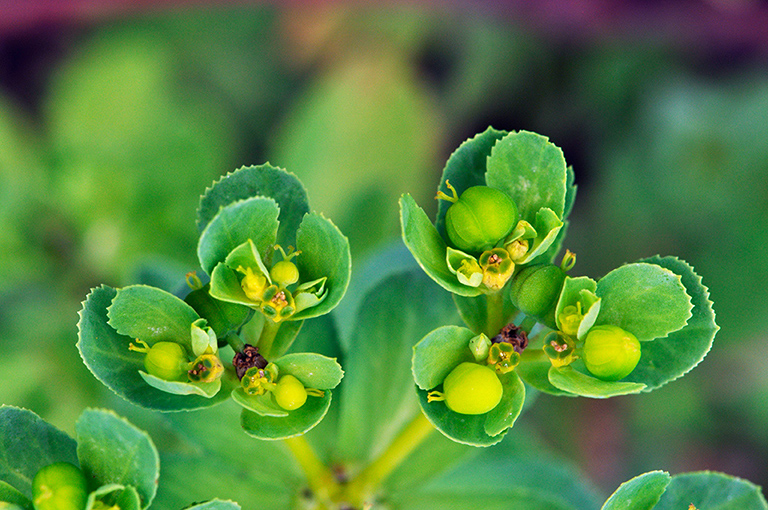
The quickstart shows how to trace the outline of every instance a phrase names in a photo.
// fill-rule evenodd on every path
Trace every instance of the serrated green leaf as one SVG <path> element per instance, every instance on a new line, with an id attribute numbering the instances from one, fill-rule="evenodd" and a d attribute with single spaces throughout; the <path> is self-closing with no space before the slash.
<path id="1" fill-rule="evenodd" d="M 160 341 L 168 341 L 178 343 L 186 348 L 188 353 L 192 353 L 191 344 L 191 324 L 200 318 L 193 308 L 177 297 L 167 292 L 157 288 L 140 285 L 135 285 L 116 290 L 116 295 L 108 309 L 109 325 L 115 329 L 118 334 L 145 341 L 151 345 Z"/>
<path id="2" fill-rule="evenodd" d="M 211 406 L 229 398 L 229 390 L 220 391 L 216 396 L 210 399 L 195 395 L 182 396 L 170 394 L 151 387 L 144 381 L 139 372 L 144 369 L 143 358 L 139 353 L 131 352 L 127 347 L 134 338 L 120 334 L 108 324 L 107 309 L 117 294 L 117 290 L 104 285 L 92 290 L 83 304 L 78 325 L 78 339 L 77 346 L 83 361 L 96 378 L 121 397 L 140 406 L 163 411 L 188 410 Z"/>
<path id="3" fill-rule="evenodd" d="M 96 486 L 111 484 L 118 484 L 135 488 L 141 498 L 142 508 L 147 508 L 155 497 L 160 466 L 158 453 L 152 441 L 148 435 L 111 411 L 92 409 L 86 409 L 76 423 L 77 445 L 77 452 L 83 472 L 90 481 Z"/>
<path id="4" fill-rule="evenodd" d="M 227 501 L 216 499 L 202 503 L 199 503 L 192 506 L 187 507 L 183 510 L 241 510 L 241 506 L 232 501 Z"/>
<path id="5" fill-rule="evenodd" d="M 512 371 L 499 376 L 503 389 L 503 393 L 502 398 L 498 405 L 487 414 L 487 418 L 484 425 L 485 431 L 489 436 L 495 436 L 512 427 L 522 410 L 525 399 L 525 388 L 523 382 L 515 371 Z"/>
<path id="6" fill-rule="evenodd" d="M 264 256 L 270 253 L 277 239 L 279 207 L 273 199 L 265 197 L 254 197 L 233 203 L 221 209 L 210 221 L 201 234 L 198 245 L 197 252 L 201 266 L 206 273 L 210 274 L 217 264 L 224 261 L 233 250 L 247 241 L 252 240 L 257 250 Z"/>
<path id="7" fill-rule="evenodd" d="M 430 390 L 443 383 L 448 374 L 463 361 L 475 361 L 469 348 L 469 342 L 476 334 L 469 329 L 456 326 L 442 326 L 429 333 L 416 344 L 413 349 L 413 361 L 412 368 L 414 380 L 419 388 L 425 390 Z"/>
<path id="8" fill-rule="evenodd" d="M 692 303 L 681 280 L 681 276 L 659 265 L 648 263 L 636 263 L 625 265 L 613 270 L 597 282 L 596 295 L 602 299 L 601 308 L 595 324 L 600 325 L 607 324 L 617 326 L 635 335 L 639 341 L 644 342 L 663 337 L 684 327 L 691 315 Z"/>
<path id="9" fill-rule="evenodd" d="M 271 393 L 265 393 L 261 395 L 248 395 L 241 386 L 233 390 L 231 395 L 234 401 L 244 408 L 261 416 L 286 417 L 289 413 L 285 410 L 279 407 L 274 401 Z"/>
<path id="10" fill-rule="evenodd" d="M 100 487 L 89 494 L 85 510 L 92 510 L 97 501 L 101 502 L 109 507 L 115 506 L 121 510 L 142 510 L 141 497 L 133 486 L 126 486 L 119 484 L 109 484 Z M 102 505 L 98 508 L 104 508 Z"/>
<path id="11" fill-rule="evenodd" d="M 450 292 L 466 296 L 476 296 L 482 293 L 478 288 L 462 285 L 451 271 L 446 262 L 447 245 L 425 213 L 408 193 L 400 197 L 400 213 L 402 236 L 404 242 L 422 269 L 437 283 Z"/>
<path id="12" fill-rule="evenodd" d="M 328 411 L 331 403 L 331 391 L 327 389 L 322 397 L 310 396 L 302 407 L 289 412 L 285 417 L 262 416 L 253 412 L 243 409 L 241 416 L 241 425 L 247 434 L 258 439 L 271 440 L 284 439 L 301 435 L 309 431 L 321 421 Z"/>
<path id="13" fill-rule="evenodd" d="M 486 184 L 485 176 L 487 160 L 495 143 L 506 135 L 507 131 L 500 131 L 489 126 L 485 131 L 463 142 L 450 156 L 442 173 L 438 188 L 450 196 L 450 192 L 445 183 L 447 179 L 460 195 L 469 187 Z M 447 233 L 445 229 L 445 214 L 452 203 L 444 200 L 439 200 L 435 226 L 443 239 L 447 239 Z"/>
<path id="14" fill-rule="evenodd" d="M 550 208 L 559 218 L 563 219 L 567 184 L 567 175 L 565 161 L 562 151 L 545 137 L 531 132 L 521 131 L 508 134 L 494 145 L 487 163 L 486 181 L 488 185 L 504 191 L 516 202 L 520 218 L 535 225 L 536 215 L 541 208 Z"/>
<path id="15" fill-rule="evenodd" d="M 7 510 L 16 510 L 19 508 L 23 510 L 33 510 L 32 502 L 25 496 L 15 488 L 4 481 L 0 480 L 0 503 L 6 503 L 10 505 L 10 507 L 4 507 L 0 504 L 0 508 L 3 508 Z"/>
<path id="16" fill-rule="evenodd" d="M 721 473 L 703 471 L 674 475 L 665 492 L 653 510 L 676 510 L 682 508 L 686 510 L 691 503 L 699 510 L 765 510 L 768 506 L 759 486 L 742 479 Z"/>
<path id="17" fill-rule="evenodd" d="M 604 381 L 582 373 L 569 366 L 559 367 L 550 367 L 548 374 L 549 381 L 556 387 L 562 390 L 578 395 L 593 398 L 607 398 L 615 396 L 637 393 L 645 390 L 646 384 L 622 381 Z"/>
<path id="18" fill-rule="evenodd" d="M 15 407 L 3 405 L 0 409 L 0 480 L 15 488 L 28 498 L 32 498 L 31 481 L 39 469 L 55 462 L 68 462 L 79 467 L 76 449 L 76 442 L 67 435 L 41 419 L 33 412 Z"/>
<path id="19" fill-rule="evenodd" d="M 420 404 L 423 411 L 428 420 L 442 433 L 451 440 L 464 444 L 474 446 L 490 446 L 501 441 L 508 429 L 494 436 L 490 436 L 485 430 L 487 414 L 475 415 L 468 415 L 456 413 L 450 410 L 443 401 L 428 402 L 427 397 L 428 392 L 417 388 Z"/>
<path id="20" fill-rule="evenodd" d="M 252 197 L 261 196 L 274 199 L 279 208 L 279 227 L 277 233 L 277 243 L 286 246 L 295 246 L 295 234 L 304 215 L 310 211 L 306 191 L 297 177 L 281 168 L 267 164 L 240 168 L 223 177 L 208 189 L 201 198 L 197 214 L 197 229 L 202 233 L 205 228 L 221 209 L 232 203 Z"/>
<path id="21" fill-rule="evenodd" d="M 344 373 L 341 367 L 335 359 L 313 353 L 295 353 L 285 355 L 273 361 L 279 370 L 279 376 L 290 374 L 297 378 L 305 387 L 323 390 L 335 388 L 340 383 Z"/>
<path id="22" fill-rule="evenodd" d="M 709 296 L 709 292 L 691 266 L 685 262 L 674 257 L 653 257 L 642 261 L 663 267 L 681 276 L 683 285 L 693 304 L 692 315 L 683 329 L 671 333 L 666 337 L 642 344 L 642 355 L 637 367 L 625 380 L 645 383 L 648 390 L 657 388 L 687 373 L 701 361 L 710 349 L 715 336 L 719 328 L 715 322 L 715 314 Z"/>
<path id="23" fill-rule="evenodd" d="M 300 282 L 303 283 L 325 278 L 326 295 L 318 305 L 298 311 L 290 320 L 297 320 L 310 318 L 325 314 L 337 306 L 346 292 L 351 275 L 351 254 L 348 240 L 330 220 L 317 213 L 311 213 L 304 216 L 296 236 L 297 249 L 302 253 L 294 259 L 300 275 Z"/>
<path id="24" fill-rule="evenodd" d="M 601 508 L 601 510 L 652 510 L 669 484 L 671 479 L 669 473 L 662 471 L 652 471 L 638 476 L 620 485 L 618 489 L 613 493 Z"/>
<path id="25" fill-rule="evenodd" d="M 358 312 L 349 337 L 350 347 L 343 359 L 345 374 L 341 389 L 339 427 L 336 454 L 342 458 L 365 462 L 375 457 L 419 411 L 411 370 L 414 344 L 431 330 L 441 325 L 458 323 L 459 319 L 450 296 L 417 268 L 392 274 L 378 281 L 377 285 L 369 288 L 357 307 Z"/>

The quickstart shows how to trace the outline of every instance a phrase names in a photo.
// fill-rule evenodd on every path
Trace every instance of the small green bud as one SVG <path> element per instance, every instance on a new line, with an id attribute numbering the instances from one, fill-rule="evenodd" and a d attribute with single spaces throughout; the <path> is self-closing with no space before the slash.
<path id="1" fill-rule="evenodd" d="M 484 361 L 487 357 L 492 344 L 490 339 L 485 334 L 481 333 L 470 340 L 469 344 L 469 348 L 472 353 L 475 360 L 479 362 Z"/>
<path id="2" fill-rule="evenodd" d="M 32 493 L 34 510 L 84 510 L 88 499 L 87 480 L 79 468 L 67 462 L 58 462 L 41 468 L 35 475 L 32 482 Z"/>
<path id="3" fill-rule="evenodd" d="M 554 328 L 554 309 L 563 286 L 566 274 L 560 267 L 550 264 L 527 266 L 513 277 L 510 289 L 512 302 L 519 309 L 527 315 L 543 320 L 547 325 Z"/>
<path id="4" fill-rule="evenodd" d="M 631 373 L 638 363 L 641 355 L 640 343 L 634 335 L 616 326 L 610 325 L 594 326 L 587 334 L 583 350 L 583 359 L 588 371 L 600 379 L 614 381 L 622 379 Z"/>
<path id="5" fill-rule="evenodd" d="M 467 252 L 481 252 L 492 248 L 511 231 L 516 224 L 518 212 L 517 207 L 513 200 L 502 191 L 488 186 L 474 186 L 466 189 L 459 198 L 454 188 L 446 181 L 447 186 L 453 193 L 452 198 L 439 191 L 437 198 L 453 202 L 446 213 L 445 219 L 446 231 L 451 242 L 458 248 Z"/>
<path id="6" fill-rule="evenodd" d="M 447 407 L 456 413 L 472 415 L 484 414 L 496 407 L 501 400 L 503 389 L 501 382 L 495 372 L 487 366 L 469 362 L 463 362 L 451 371 L 443 383 L 443 392 L 429 392 L 428 397 L 428 402 L 444 400 Z"/>
<path id="7" fill-rule="evenodd" d="M 142 347 L 138 347 L 132 343 L 129 345 L 129 349 L 133 351 L 146 353 L 144 360 L 144 365 L 147 373 L 164 380 L 169 381 L 173 381 L 186 380 L 185 375 L 187 371 L 188 363 L 187 355 L 183 347 L 179 343 L 163 341 L 157 342 L 151 347 L 145 342 L 138 340 L 137 341 Z"/>

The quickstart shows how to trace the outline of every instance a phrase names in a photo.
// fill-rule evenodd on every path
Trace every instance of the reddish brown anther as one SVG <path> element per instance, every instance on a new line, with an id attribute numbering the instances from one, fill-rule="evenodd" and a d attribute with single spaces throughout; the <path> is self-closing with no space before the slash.
<path id="1" fill-rule="evenodd" d="M 233 365 L 235 368 L 238 379 L 242 379 L 245 373 L 250 368 L 255 367 L 262 369 L 267 366 L 268 362 L 265 358 L 258 353 L 258 348 L 248 344 L 246 344 L 241 352 L 236 353 L 233 359 Z"/>
<path id="2" fill-rule="evenodd" d="M 503 328 L 499 333 L 491 339 L 491 343 L 500 343 L 504 342 L 512 344 L 516 352 L 521 353 L 528 346 L 528 339 L 525 331 L 514 324 L 510 323 Z"/>

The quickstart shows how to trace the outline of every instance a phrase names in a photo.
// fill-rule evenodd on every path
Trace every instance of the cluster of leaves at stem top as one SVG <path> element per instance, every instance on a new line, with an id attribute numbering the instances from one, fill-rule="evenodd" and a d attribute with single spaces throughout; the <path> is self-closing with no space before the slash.
<path id="1" fill-rule="evenodd" d="M 197 252 L 204 275 L 187 274 L 190 291 L 178 296 L 151 286 L 137 285 L 114 289 L 104 285 L 91 291 L 80 312 L 78 348 L 86 365 L 97 378 L 119 395 L 136 404 L 161 411 L 187 410 L 210 406 L 231 397 L 243 407 L 241 423 L 249 434 L 266 439 L 278 439 L 302 434 L 317 424 L 330 408 L 331 390 L 338 385 L 344 373 L 336 360 L 314 353 L 287 353 L 305 320 L 325 314 L 337 306 L 347 289 L 351 270 L 348 240 L 329 219 L 310 210 L 305 189 L 295 175 L 267 164 L 240 168 L 217 181 L 202 195 L 196 222 L 200 235 Z"/>
<path id="2" fill-rule="evenodd" d="M 550 394 L 602 398 L 651 390 L 682 376 L 699 363 L 710 349 L 717 328 L 709 294 L 690 265 L 674 257 L 655 256 L 617 268 L 596 281 L 586 276 L 570 276 L 577 257 L 567 250 L 558 264 L 554 260 L 562 248 L 576 191 L 574 175 L 559 148 L 540 135 L 524 131 L 508 133 L 490 128 L 464 143 L 449 157 L 438 188 L 439 209 L 434 224 L 409 194 L 400 198 L 402 239 L 426 274 L 451 293 L 466 327 L 444 326 L 430 332 L 414 347 L 413 372 L 424 413 L 437 428 L 452 440 L 473 445 L 494 445 L 514 423 L 524 404 L 526 384 Z"/>

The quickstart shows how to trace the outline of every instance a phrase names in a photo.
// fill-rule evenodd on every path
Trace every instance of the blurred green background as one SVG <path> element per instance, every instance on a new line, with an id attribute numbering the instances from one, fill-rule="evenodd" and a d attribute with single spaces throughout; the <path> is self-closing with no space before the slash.
<path id="1" fill-rule="evenodd" d="M 407 190 L 434 213 L 433 193 L 446 158 L 463 140 L 488 127 L 537 131 L 562 148 L 580 186 L 566 246 L 579 255 L 574 273 L 597 278 L 618 265 L 658 253 L 683 257 L 697 269 L 710 289 L 721 328 L 711 354 L 690 375 L 650 394 L 603 401 L 542 396 L 523 419 L 539 430 L 549 446 L 575 461 L 606 494 L 633 475 L 656 468 L 679 472 L 712 468 L 768 485 L 768 327 L 768 35 L 760 35 L 768 14 L 765 2 L 681 2 L 671 14 L 660 7 L 664 2 L 617 2 L 611 17 L 591 3 L 565 2 L 572 10 L 525 1 L 502 4 L 413 5 L 352 7 L 342 4 L 285 7 L 255 4 L 128 8 L 44 10 L 45 1 L 0 8 L 0 136 L 0 403 L 27 407 L 69 433 L 84 406 L 111 405 L 109 393 L 89 374 L 75 350 L 77 313 L 89 289 L 101 283 L 119 287 L 143 278 L 170 276 L 178 281 L 196 267 L 194 214 L 199 194 L 218 176 L 239 167 L 268 161 L 296 173 L 308 187 L 312 207 L 327 214 L 350 238 L 355 264 L 398 237 L 397 196 Z"/>

